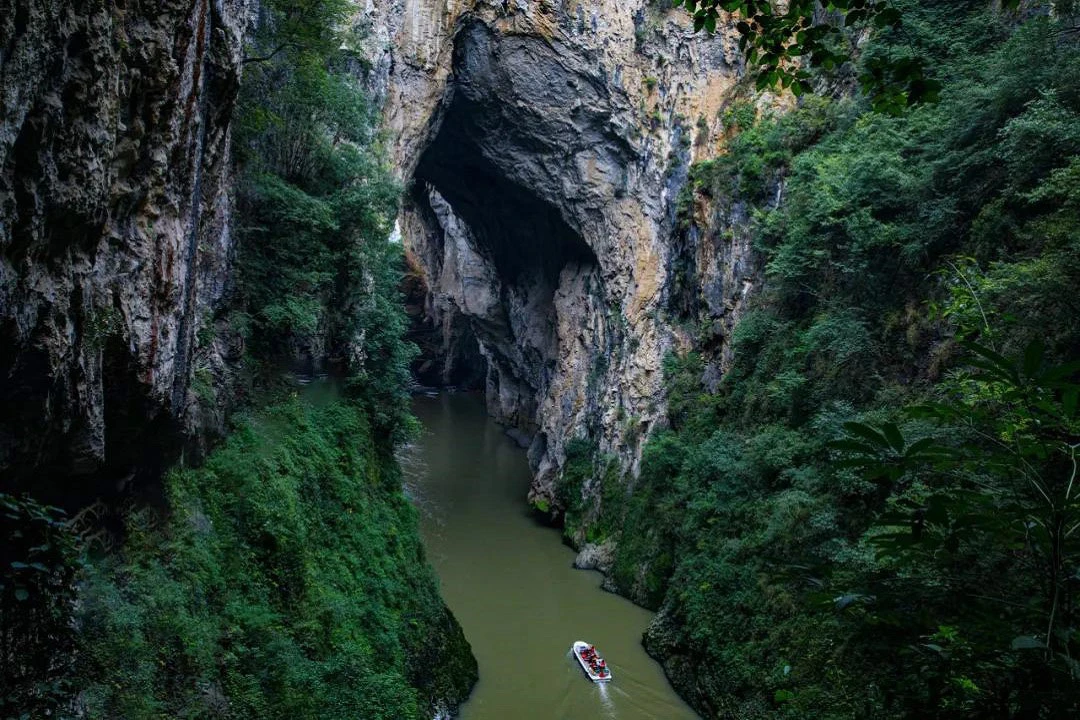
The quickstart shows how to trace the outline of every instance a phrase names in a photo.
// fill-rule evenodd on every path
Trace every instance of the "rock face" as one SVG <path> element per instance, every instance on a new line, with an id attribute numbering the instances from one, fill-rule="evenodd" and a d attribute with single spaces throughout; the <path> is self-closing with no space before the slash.
<path id="1" fill-rule="evenodd" d="M 598 545 L 593 543 L 586 543 L 575 558 L 573 565 L 576 569 L 597 570 L 607 573 L 614 562 L 612 542 L 607 541 Z"/>
<path id="2" fill-rule="evenodd" d="M 88 495 L 116 489 L 142 473 L 152 474 L 177 451 L 182 434 L 219 421 L 200 409 L 199 396 L 209 394 L 223 365 L 213 329 L 213 312 L 225 292 L 230 251 L 228 177 L 229 122 L 241 67 L 241 38 L 248 14 L 246 0 L 169 0 L 148 4 L 79 4 L 17 0 L 0 14 L 0 408 L 0 488 L 24 488 L 31 484 L 45 497 L 63 477 L 65 500 L 77 502 L 80 482 Z"/>
<path id="3" fill-rule="evenodd" d="M 633 475 L 643 441 L 663 417 L 662 363 L 666 353 L 689 343 L 673 318 L 680 302 L 706 303 L 717 321 L 728 330 L 757 281 L 757 267 L 744 233 L 689 234 L 676 226 L 676 200 L 691 163 L 719 152 L 724 130 L 719 117 L 741 72 L 737 47 L 730 34 L 707 38 L 690 33 L 684 12 L 659 10 L 648 0 L 625 2 L 464 2 L 419 0 L 369 7 L 371 83 L 385 99 L 385 117 L 397 166 L 411 189 L 401 217 L 402 238 L 427 288 L 427 322 L 444 334 L 438 363 L 442 377 L 465 374 L 458 364 L 475 361 L 462 348 L 473 347 L 482 355 L 489 409 L 495 417 L 531 437 L 530 459 L 536 475 L 530 497 L 538 506 L 559 509 L 554 487 L 570 439 L 584 436 Z M 737 210 L 726 209 L 732 225 L 739 221 Z"/>

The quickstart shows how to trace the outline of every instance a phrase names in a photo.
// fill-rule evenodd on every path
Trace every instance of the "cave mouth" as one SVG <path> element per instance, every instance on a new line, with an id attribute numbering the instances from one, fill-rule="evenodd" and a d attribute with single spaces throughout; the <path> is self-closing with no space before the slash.
<path id="1" fill-rule="evenodd" d="M 520 76 L 498 66 L 504 54 L 496 42 L 527 42 L 519 38 L 500 39 L 475 23 L 462 29 L 454 49 L 454 73 L 433 133 L 415 165 L 408 203 L 422 220 L 428 240 L 420 240 L 418 257 L 429 281 L 441 282 L 446 244 L 465 227 L 473 271 L 481 264 L 484 270 L 458 279 L 464 293 L 475 292 L 475 307 L 456 307 L 434 320 L 425 317 L 433 355 L 423 351 L 413 371 L 423 385 L 451 378 L 477 378 L 476 387 L 485 387 L 493 415 L 514 427 L 532 428 L 535 404 L 555 371 L 558 355 L 557 300 L 567 267 L 577 272 L 599 266 L 597 256 L 572 224 L 578 219 L 567 216 L 558 196 L 564 191 L 558 165 L 566 160 L 566 147 L 550 127 L 524 111 L 516 112 L 523 89 L 514 84 Z M 494 410 L 491 395 L 502 397 L 503 411 Z M 447 207 L 452 215 L 453 228 L 446 224 Z M 425 288 L 436 299 L 440 288 Z M 492 299 L 502 310 L 492 311 Z"/>
<path id="2" fill-rule="evenodd" d="M 597 256 L 560 211 L 565 179 L 560 167 L 567 161 L 570 140 L 581 140 L 583 130 L 564 116 L 581 83 L 540 39 L 498 34 L 479 21 L 464 22 L 455 37 L 451 77 L 434 132 L 419 158 L 414 173 L 414 198 L 426 205 L 426 186 L 434 188 L 471 232 L 480 251 L 490 258 L 500 280 L 505 285 L 520 284 L 524 275 L 533 280 L 539 275 L 552 287 L 558 287 L 561 270 L 569 263 L 597 265 Z"/>
<path id="3" fill-rule="evenodd" d="M 500 279 L 511 286 L 519 283 L 523 277 L 539 273 L 552 287 L 557 287 L 561 271 L 569 263 L 597 265 L 597 257 L 580 236 L 566 223 L 558 209 L 535 193 L 509 179 L 504 171 L 486 156 L 475 134 L 479 129 L 476 118 L 484 109 L 469 101 L 457 101 L 452 103 L 435 138 L 424 152 L 416 169 L 413 198 L 421 206 L 426 205 L 425 189 L 428 185 L 436 190 L 470 229 L 479 246 L 491 259 Z"/>

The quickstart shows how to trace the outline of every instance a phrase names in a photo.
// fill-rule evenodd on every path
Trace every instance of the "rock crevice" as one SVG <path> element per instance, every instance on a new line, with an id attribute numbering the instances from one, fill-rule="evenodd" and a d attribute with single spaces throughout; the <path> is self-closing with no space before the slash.
<path id="1" fill-rule="evenodd" d="M 229 121 L 237 92 L 248 6 L 243 0 L 191 0 L 158 3 L 145 9 L 106 5 L 95 8 L 22 0 L 0 22 L 0 348 L 0 474 L 7 489 L 33 486 L 43 498 L 53 497 L 52 486 L 77 505 L 80 483 L 87 498 L 121 489 L 135 476 L 155 477 L 169 458 L 175 458 L 183 438 L 219 421 L 188 392 L 195 372 L 211 372 L 223 363 L 211 331 L 213 313 L 226 292 L 230 250 L 228 176 Z"/>
<path id="2" fill-rule="evenodd" d="M 536 476 L 530 496 L 537 506 L 560 512 L 556 484 L 569 441 L 582 437 L 632 475 L 636 471 L 645 437 L 664 420 L 663 358 L 687 343 L 672 311 L 678 292 L 672 271 L 684 251 L 695 255 L 695 268 L 723 276 L 721 264 L 750 251 L 748 247 L 703 248 L 703 243 L 678 243 L 674 208 L 690 162 L 718 153 L 721 133 L 712 130 L 739 73 L 730 37 L 699 38 L 688 32 L 682 15 L 664 13 L 644 2 L 627 4 L 603 1 L 594 6 L 573 2 L 511 4 L 426 2 L 372 11 L 373 36 L 386 43 L 376 50 L 372 82 L 386 99 L 385 117 L 397 166 L 411 189 L 401 217 L 402 239 L 428 292 L 425 307 L 429 326 L 441 330 L 440 358 L 427 361 L 445 377 L 467 375 L 461 363 L 477 362 L 459 348 L 474 345 L 481 356 L 490 413 L 530 441 L 529 456 Z"/>

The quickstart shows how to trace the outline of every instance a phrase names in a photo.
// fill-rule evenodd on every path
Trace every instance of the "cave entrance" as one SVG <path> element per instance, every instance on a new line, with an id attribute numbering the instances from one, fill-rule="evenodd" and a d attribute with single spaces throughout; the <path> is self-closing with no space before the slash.
<path id="1" fill-rule="evenodd" d="M 564 152 L 557 137 L 547 137 L 543 124 L 513 110 L 518 95 L 532 90 L 515 85 L 519 77 L 498 66 L 501 51 L 495 42 L 528 42 L 517 38 L 499 40 L 481 25 L 473 23 L 459 31 L 454 54 L 454 73 L 436 131 L 417 161 L 407 205 L 419 220 L 423 231 L 411 233 L 407 242 L 428 283 L 426 317 L 439 342 L 426 342 L 427 347 L 439 346 L 443 358 L 422 357 L 417 367 L 420 383 L 431 384 L 435 367 L 439 378 L 466 378 L 482 372 L 489 410 L 499 420 L 530 434 L 535 430 L 535 408 L 556 370 L 558 355 L 558 294 L 568 278 L 592 274 L 598 264 L 595 254 L 559 208 L 560 176 L 549 163 Z M 531 188 L 525 178 L 537 178 L 537 185 Z M 418 303 L 410 302 L 414 315 Z"/>
<path id="2" fill-rule="evenodd" d="M 512 284 L 537 271 L 549 282 L 557 284 L 560 271 L 570 262 L 596 265 L 596 258 L 592 251 L 576 232 L 571 229 L 557 209 L 533 192 L 509 179 L 501 167 L 486 157 L 482 148 L 483 138 L 475 136 L 483 132 L 474 119 L 485 110 L 466 100 L 452 103 L 437 136 L 422 156 L 415 174 L 414 200 L 424 204 L 424 185 L 430 185 L 446 200 L 456 215 L 464 221 L 482 248 L 492 260 L 500 278 Z M 513 157 L 505 157 L 505 162 L 514 162 Z"/>

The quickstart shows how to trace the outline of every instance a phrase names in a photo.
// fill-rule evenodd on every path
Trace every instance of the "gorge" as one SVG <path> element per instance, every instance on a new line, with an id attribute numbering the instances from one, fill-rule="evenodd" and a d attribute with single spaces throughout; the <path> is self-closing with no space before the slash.
<path id="1" fill-rule="evenodd" d="M 625 599 L 600 590 L 600 574 L 572 568 L 574 552 L 558 542 L 558 531 L 535 522 L 523 500 L 532 476 L 523 450 L 485 414 L 482 399 L 470 393 L 442 393 L 438 398 L 416 397 L 414 410 L 426 429 L 421 437 L 401 454 L 406 484 L 420 510 L 422 533 L 445 600 L 460 622 L 478 663 L 479 679 L 459 715 L 464 719 L 483 720 L 515 715 L 524 718 L 574 718 L 591 715 L 605 717 L 690 719 L 698 716 L 675 695 L 658 664 L 641 648 L 640 637 L 652 614 Z M 567 638 L 586 637 L 603 651 L 618 682 L 608 685 L 585 682 L 579 667 L 568 659 Z"/>
<path id="2" fill-rule="evenodd" d="M 529 2 L 516 9 L 482 3 L 472 8 L 420 3 L 384 11 L 392 43 L 383 92 L 395 163 L 412 189 L 399 218 L 403 240 L 429 289 L 427 317 L 442 335 L 441 376 L 453 378 L 474 342 L 486 362 L 485 388 L 490 414 L 527 437 L 536 478 L 530 496 L 534 504 L 554 508 L 554 486 L 569 438 L 587 428 L 627 468 L 637 467 L 641 440 L 662 415 L 661 362 L 677 341 L 664 315 L 670 292 L 675 199 L 694 156 L 704 159 L 716 153 L 717 112 L 740 73 L 732 38 L 701 39 L 687 30 L 680 16 L 644 5 L 633 12 L 614 5 L 552 7 Z M 743 240 L 718 250 L 727 260 L 702 281 L 731 324 L 756 277 Z M 445 29 L 434 35 L 413 34 L 416 26 Z M 615 416 L 636 418 L 631 430 Z"/>
<path id="3" fill-rule="evenodd" d="M 1076 452 L 1080 444 L 1080 306 L 1080 9 L 1072 2 L 666 2 L 659 0 L 170 0 L 160 3 L 10 1 L 0 5 L 0 523 L 0 717 L 451 717 L 479 684 L 462 717 L 493 713 L 732 718 L 1071 717 L 1080 712 Z M 520 576 L 530 603 L 543 594 L 611 608 L 612 625 L 595 631 L 621 652 L 641 703 L 603 705 L 566 679 L 545 644 L 576 625 L 535 603 L 520 618 L 524 666 L 566 703 L 491 692 L 493 653 L 463 569 L 499 536 L 481 532 L 485 512 L 522 541 L 478 577 Z M 488 494 L 481 513 L 446 519 L 464 556 L 439 545 L 424 493 Z M 435 442 L 451 460 L 420 483 L 400 464 Z M 551 563 L 574 561 L 623 598 L 590 596 Z M 470 404 L 474 397 L 527 456 L 527 468 Z M 490 617 L 489 627 L 513 628 L 514 617 Z M 477 448 L 475 480 L 464 448 Z"/>

